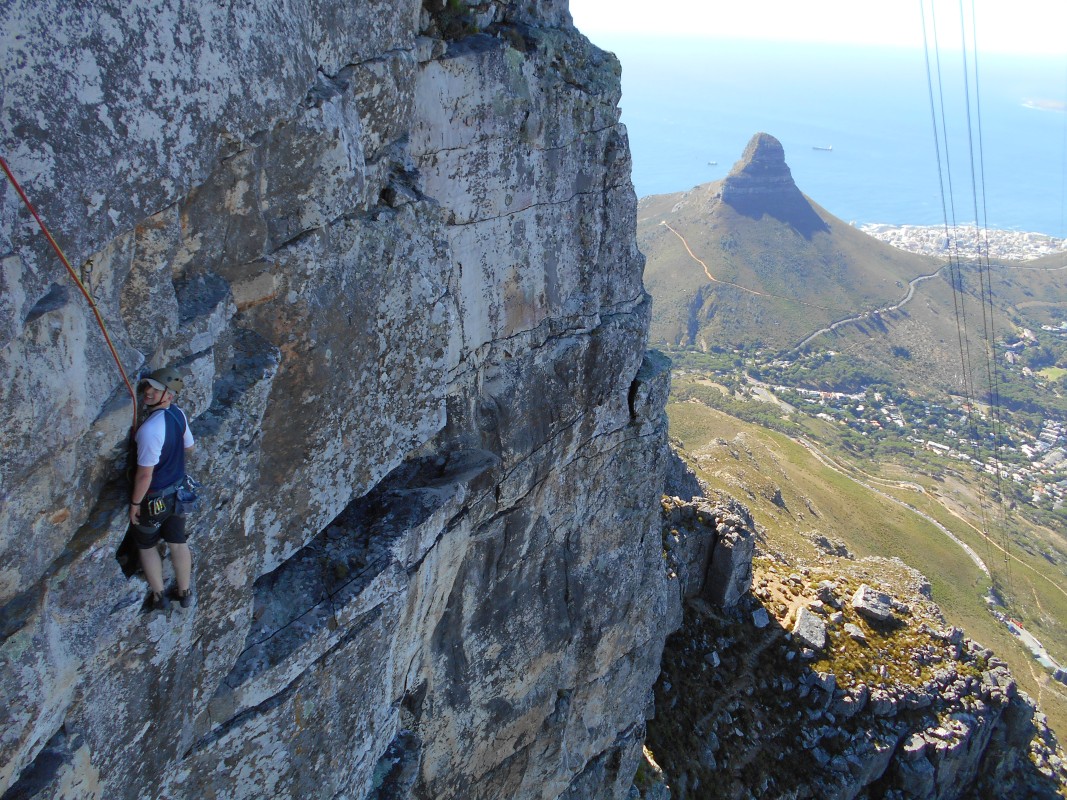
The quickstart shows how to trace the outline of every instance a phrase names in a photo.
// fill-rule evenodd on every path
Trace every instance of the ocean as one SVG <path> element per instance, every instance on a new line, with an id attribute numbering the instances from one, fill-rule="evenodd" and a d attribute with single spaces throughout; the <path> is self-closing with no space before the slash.
<path id="1" fill-rule="evenodd" d="M 968 146 L 968 121 L 960 53 L 941 55 L 945 124 L 938 113 L 940 179 L 925 62 L 921 51 L 825 45 L 652 39 L 617 35 L 592 38 L 596 44 L 619 55 L 623 69 L 622 119 L 628 128 L 634 164 L 633 179 L 638 196 L 676 192 L 725 177 L 754 133 L 767 132 L 783 142 L 787 162 L 800 189 L 833 214 L 849 222 L 930 225 L 979 222 L 993 229 L 1031 231 L 1067 237 L 1067 58 L 978 55 L 978 98 L 971 103 L 972 148 Z M 940 181 L 952 189 L 943 205 Z M 970 90 L 975 95 L 972 58 Z"/>

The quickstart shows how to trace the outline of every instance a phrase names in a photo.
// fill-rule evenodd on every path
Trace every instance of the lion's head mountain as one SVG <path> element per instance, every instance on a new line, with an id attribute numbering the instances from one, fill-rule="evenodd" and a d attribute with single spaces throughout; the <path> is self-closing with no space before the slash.
<path id="1" fill-rule="evenodd" d="M 832 215 L 803 194 L 792 179 L 782 146 L 771 134 L 757 133 L 725 179 L 678 193 L 643 198 L 638 209 L 638 241 L 648 260 L 644 281 L 656 300 L 651 335 L 653 342 L 706 347 L 711 343 L 729 342 L 740 347 L 762 346 L 782 351 L 798 343 L 808 334 L 851 313 L 889 305 L 904 295 L 908 279 L 937 270 L 937 260 L 903 252 L 877 241 Z"/>

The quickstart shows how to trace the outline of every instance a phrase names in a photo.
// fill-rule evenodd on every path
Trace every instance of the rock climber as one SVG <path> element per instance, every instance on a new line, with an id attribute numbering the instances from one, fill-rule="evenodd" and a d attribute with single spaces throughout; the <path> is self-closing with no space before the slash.
<path id="1" fill-rule="evenodd" d="M 137 465 L 133 481 L 129 517 L 143 570 L 151 590 L 146 606 L 150 610 L 170 610 L 170 600 L 164 589 L 161 558 L 157 546 L 161 538 L 169 546 L 175 577 L 173 595 L 182 608 L 188 608 L 193 600 L 190 586 L 192 559 L 185 532 L 186 517 L 177 506 L 177 491 L 185 478 L 185 457 L 195 446 L 185 413 L 173 403 L 183 387 L 183 380 L 175 369 L 167 367 L 153 372 L 139 383 L 145 409 L 151 413 L 136 433 Z"/>

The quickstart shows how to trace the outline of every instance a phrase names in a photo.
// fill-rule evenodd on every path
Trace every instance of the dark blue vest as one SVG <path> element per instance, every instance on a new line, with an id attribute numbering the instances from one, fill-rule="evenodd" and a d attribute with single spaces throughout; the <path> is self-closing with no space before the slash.
<path id="1" fill-rule="evenodd" d="M 180 482 L 185 476 L 184 436 L 186 425 L 184 416 L 172 405 L 163 411 L 165 427 L 165 438 L 159 461 L 154 470 L 148 494 L 158 492 Z"/>

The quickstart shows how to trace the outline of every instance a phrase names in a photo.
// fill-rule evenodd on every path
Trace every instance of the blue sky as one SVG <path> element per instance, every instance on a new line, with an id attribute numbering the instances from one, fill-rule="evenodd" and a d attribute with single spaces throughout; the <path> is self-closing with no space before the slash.
<path id="1" fill-rule="evenodd" d="M 839 42 L 921 48 L 922 44 L 921 6 L 925 11 L 928 27 L 934 14 L 942 48 L 960 46 L 960 8 L 969 21 L 973 5 L 980 52 L 1067 54 L 1067 2 L 1063 0 L 925 0 L 921 5 L 919 0 L 759 0 L 723 2 L 704 0 L 657 0 L 653 3 L 630 0 L 569 0 L 575 24 L 595 41 L 597 36 L 636 33 L 663 36 L 684 36 L 720 39 L 752 39 L 776 41 Z"/>

